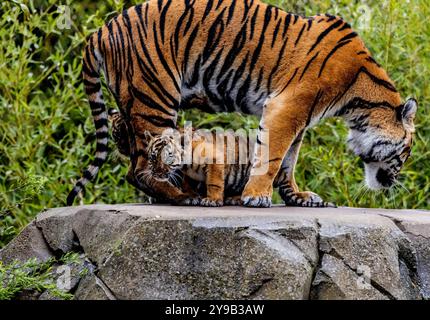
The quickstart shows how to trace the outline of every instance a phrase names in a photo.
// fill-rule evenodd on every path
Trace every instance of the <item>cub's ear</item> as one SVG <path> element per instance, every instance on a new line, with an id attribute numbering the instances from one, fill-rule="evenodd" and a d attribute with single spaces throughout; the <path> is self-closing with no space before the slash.
<path id="1" fill-rule="evenodd" d="M 417 101 L 414 99 L 409 99 L 405 104 L 402 109 L 401 112 L 401 117 L 405 128 L 411 131 L 415 131 L 415 127 L 414 122 L 417 111 L 418 105 Z"/>
<path id="2" fill-rule="evenodd" d="M 147 142 L 150 142 L 154 137 L 147 129 L 144 133 L 145 138 Z"/>

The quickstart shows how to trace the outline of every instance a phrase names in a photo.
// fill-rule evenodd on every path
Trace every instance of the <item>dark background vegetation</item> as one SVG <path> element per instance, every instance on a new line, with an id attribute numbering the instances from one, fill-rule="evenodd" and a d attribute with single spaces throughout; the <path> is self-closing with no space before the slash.
<path id="1" fill-rule="evenodd" d="M 87 1 L 18 0 L 0 2 L 0 247 L 5 244 L 41 210 L 64 205 L 66 196 L 81 171 L 92 159 L 95 146 L 95 133 L 81 79 L 81 52 L 87 36 L 120 11 L 136 3 L 135 1 L 107 0 Z M 429 146 L 430 134 L 429 106 L 430 26 L 427 19 L 430 15 L 429 0 L 388 0 L 348 1 L 344 0 L 286 1 L 267 1 L 289 11 L 307 15 L 326 12 L 340 15 L 350 22 L 364 39 L 378 61 L 387 69 L 404 97 L 413 96 L 418 98 L 420 103 L 416 140 L 412 158 L 406 166 L 399 187 L 388 193 L 372 193 L 362 186 L 362 163 L 348 151 L 344 142 L 348 131 L 340 120 L 330 120 L 316 127 L 307 134 L 297 169 L 297 179 L 301 188 L 317 192 L 327 200 L 345 206 L 430 209 L 428 193 L 430 186 Z M 128 164 L 112 154 L 95 183 L 89 185 L 81 203 L 116 203 L 145 201 L 145 197 L 125 182 Z M 192 111 L 182 116 L 182 120 L 192 120 L 195 127 L 255 128 L 258 124 L 255 118 L 238 115 L 211 115 Z M 71 13 L 71 28 L 61 29 L 65 16 L 58 13 L 58 4 L 68 5 Z M 110 106 L 115 105 L 110 96 L 106 94 Z"/>

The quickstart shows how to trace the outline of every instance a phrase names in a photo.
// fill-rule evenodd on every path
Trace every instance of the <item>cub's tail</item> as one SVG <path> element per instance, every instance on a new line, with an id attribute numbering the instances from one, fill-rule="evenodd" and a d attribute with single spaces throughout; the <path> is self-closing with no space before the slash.
<path id="1" fill-rule="evenodd" d="M 89 101 L 96 130 L 96 136 L 97 144 L 95 158 L 91 165 L 88 167 L 67 197 L 67 206 L 73 205 L 74 200 L 79 193 L 84 189 L 85 185 L 92 181 L 97 175 L 100 169 L 107 159 L 108 153 L 108 141 L 109 137 L 108 122 L 108 115 L 103 98 L 100 74 L 101 67 L 104 63 L 100 52 L 96 46 L 97 42 L 97 34 L 94 34 L 90 39 L 84 51 L 83 66 L 83 78 L 85 90 Z"/>

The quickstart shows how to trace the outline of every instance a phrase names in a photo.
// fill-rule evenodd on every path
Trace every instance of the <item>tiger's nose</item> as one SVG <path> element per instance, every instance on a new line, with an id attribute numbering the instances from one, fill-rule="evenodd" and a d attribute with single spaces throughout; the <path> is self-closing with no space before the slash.
<path id="1" fill-rule="evenodd" d="M 383 169 L 379 169 L 376 176 L 377 181 L 384 187 L 391 187 L 394 183 L 395 180 L 393 176 L 389 174 L 389 172 Z"/>

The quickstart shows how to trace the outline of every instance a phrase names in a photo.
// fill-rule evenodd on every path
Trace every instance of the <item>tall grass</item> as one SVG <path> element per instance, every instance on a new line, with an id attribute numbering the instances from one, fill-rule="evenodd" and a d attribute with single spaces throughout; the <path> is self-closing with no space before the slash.
<path id="1" fill-rule="evenodd" d="M 82 170 L 93 158 L 95 134 L 81 79 L 81 53 L 86 37 L 116 13 L 136 2 L 119 0 L 79 1 L 66 0 L 63 4 L 68 5 L 71 13 L 71 24 L 64 30 L 65 18 L 57 10 L 57 0 L 15 0 L 0 3 L 0 247 L 6 243 L 42 209 L 64 205 L 66 195 Z M 297 180 L 302 189 L 309 189 L 318 193 L 326 199 L 340 205 L 374 207 L 430 209 L 429 193 L 430 183 L 429 149 L 430 131 L 429 108 L 430 24 L 426 22 L 430 12 L 429 2 L 425 0 L 348 1 L 344 0 L 292 1 L 272 0 L 271 3 L 290 11 L 308 15 L 324 12 L 341 15 L 357 29 L 378 61 L 387 69 L 404 97 L 413 96 L 420 100 L 416 141 L 412 157 L 402 174 L 402 187 L 389 194 L 376 194 L 366 191 L 362 186 L 362 170 L 360 161 L 347 150 L 344 142 L 347 131 L 341 120 L 328 120 L 307 133 L 297 169 Z M 89 185 L 81 203 L 102 203 L 140 202 L 143 195 L 125 182 L 128 164 L 120 161 L 118 157 L 112 155 L 94 184 Z M 190 120 L 198 127 L 226 126 L 234 128 L 253 128 L 258 125 L 255 118 L 238 115 L 208 115 L 192 111 L 181 116 L 181 121 Z M 109 105 L 114 105 L 112 98 L 106 93 Z"/>

